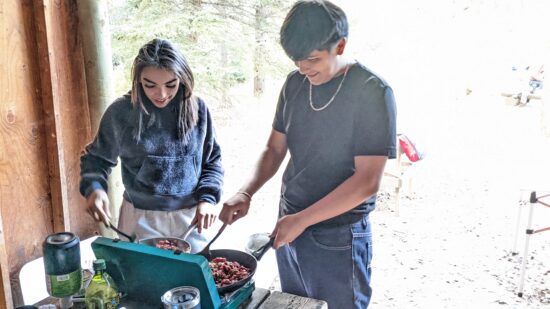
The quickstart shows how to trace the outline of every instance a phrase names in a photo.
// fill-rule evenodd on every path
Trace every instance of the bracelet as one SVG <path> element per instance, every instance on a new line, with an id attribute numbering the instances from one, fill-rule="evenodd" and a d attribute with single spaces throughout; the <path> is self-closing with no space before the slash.
<path id="1" fill-rule="evenodd" d="M 246 196 L 247 197 L 251 200 L 252 200 L 252 195 L 244 191 L 237 191 L 237 194 L 241 194 Z"/>

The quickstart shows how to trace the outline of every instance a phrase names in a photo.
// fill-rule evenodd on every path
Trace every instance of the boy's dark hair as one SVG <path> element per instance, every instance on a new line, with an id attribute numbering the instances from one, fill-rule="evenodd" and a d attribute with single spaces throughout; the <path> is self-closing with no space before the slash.
<path id="1" fill-rule="evenodd" d="M 348 36 L 348 23 L 346 15 L 342 9 L 329 1 L 321 0 L 300 0 L 293 5 L 286 17 L 280 31 L 280 42 L 287 55 L 294 61 L 301 60 L 307 58 L 312 51 L 317 50 L 322 51 L 331 49 L 339 40 Z"/>

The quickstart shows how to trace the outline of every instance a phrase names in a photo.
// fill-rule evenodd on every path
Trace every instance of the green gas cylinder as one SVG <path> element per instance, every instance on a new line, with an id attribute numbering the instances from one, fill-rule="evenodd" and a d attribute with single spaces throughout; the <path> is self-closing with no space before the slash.
<path id="1" fill-rule="evenodd" d="M 47 289 L 49 294 L 54 297 L 61 298 L 69 297 L 77 293 L 81 289 L 82 281 L 82 276 L 80 250 L 80 242 L 78 237 L 72 233 L 68 232 L 63 232 L 48 235 L 43 244 L 43 255 Z"/>

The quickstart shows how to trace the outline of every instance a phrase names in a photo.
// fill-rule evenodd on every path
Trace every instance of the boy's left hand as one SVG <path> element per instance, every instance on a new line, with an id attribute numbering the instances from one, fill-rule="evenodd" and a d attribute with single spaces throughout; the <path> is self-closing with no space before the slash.
<path id="1" fill-rule="evenodd" d="M 298 236 L 302 234 L 307 227 L 303 222 L 298 214 L 294 214 L 290 215 L 286 215 L 280 218 L 277 223 L 271 235 L 275 237 L 273 246 L 276 250 L 280 247 L 290 243 L 295 240 Z"/>

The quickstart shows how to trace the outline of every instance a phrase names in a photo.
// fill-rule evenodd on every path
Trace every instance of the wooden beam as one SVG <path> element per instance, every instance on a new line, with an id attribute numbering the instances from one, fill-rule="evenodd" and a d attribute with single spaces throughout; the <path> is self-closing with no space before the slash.
<path id="1" fill-rule="evenodd" d="M 0 308 L 7 308 L 13 306 L 13 302 L 11 290 L 10 276 L 10 272 L 8 260 L 8 254 L 6 248 L 5 236 L 2 224 L 2 217 L 0 213 L 0 267 L 1 275 L 3 280 L 0 281 Z"/>
<path id="2" fill-rule="evenodd" d="M 108 14 L 108 0 L 79 0 L 78 5 L 79 31 L 82 43 L 82 47 L 85 64 L 86 82 L 88 94 L 88 105 L 90 114 L 91 132 L 97 132 L 101 118 L 108 106 L 112 103 L 115 98 L 114 90 L 111 46 L 110 42 L 111 38 Z M 113 168 L 108 180 L 108 195 L 110 203 L 110 209 L 113 221 L 118 223 L 118 216 L 124 190 L 122 183 L 120 164 Z M 105 228 L 103 224 L 99 224 L 100 229 L 102 236 L 113 237 L 117 235 L 110 229 Z"/>
<path id="3" fill-rule="evenodd" d="M 96 229 L 92 219 L 84 214 L 85 202 L 78 192 L 79 172 L 79 155 L 91 136 L 83 58 L 78 32 L 78 18 L 76 0 L 19 0 L 15 1 L 0 1 L 0 83 L 3 87 L 0 96 L 0 270 L 2 276 L 0 291 L 0 308 L 8 308 L 22 304 L 18 286 L 18 272 L 24 264 L 42 255 L 42 243 L 47 235 L 60 231 L 72 231 L 83 239 L 92 235 Z M 36 274 L 40 279 L 44 274 Z"/>
<path id="4" fill-rule="evenodd" d="M 79 166 L 79 155 L 91 135 L 84 66 L 80 39 L 78 35 L 78 18 L 76 1 L 36 0 L 35 5 L 35 17 L 37 28 L 37 40 L 44 116 L 46 128 L 46 136 L 52 201 L 53 225 L 55 232 L 70 230 L 80 235 L 81 229 L 87 234 L 91 234 L 90 228 L 83 228 L 80 217 L 85 209 L 74 206 L 83 205 L 83 201 L 78 192 Z M 89 220 L 85 222 L 87 226 Z"/>
<path id="5" fill-rule="evenodd" d="M 0 308 L 7 308 L 7 305 L 13 303 L 11 296 L 11 287 L 9 279 L 9 271 L 8 254 L 6 250 L 5 237 L 2 221 L 1 208 L 0 209 L 0 274 L 2 278 L 0 281 Z M 6 25 L 5 16 L 5 3 L 3 0 L 0 4 L 0 25 L 1 29 L 5 29 Z M 0 81 L 4 83 L 5 79 L 1 76 L 5 76 L 6 68 L 3 63 L 0 63 Z M 6 31 L 0 31 L 0 42 L 7 42 L 7 35 Z M 1 59 L 5 59 L 6 55 L 3 48 L 8 47 L 0 44 Z M 0 177 L 0 193 L 5 190 L 1 189 L 6 186 L 6 181 L 2 181 Z M 4 141 L 0 138 L 0 147 Z M 0 96 L 1 100 L 5 96 Z M 2 175 L 1 170 L 0 171 L 0 176 Z M 2 204 L 0 200 L 0 207 Z"/>
<path id="6" fill-rule="evenodd" d="M 18 271 L 24 263 L 42 254 L 41 243 L 45 236 L 51 232 L 51 208 L 47 172 L 46 147 L 44 141 L 44 130 L 40 98 L 38 94 L 39 88 L 36 77 L 38 73 L 37 67 L 33 4 L 32 0 L 0 1 L 0 54 L 1 64 L 0 82 L 2 89 L 0 97 L 0 204 L 2 233 L 0 238 L 1 246 L 0 255 L 4 308 L 10 308 L 19 302 L 17 291 L 12 294 L 17 288 Z"/>
<path id="7" fill-rule="evenodd" d="M 67 212 L 64 211 L 64 205 L 68 204 L 66 191 L 66 180 L 60 175 L 65 175 L 64 164 L 64 155 L 63 144 L 58 142 L 58 137 L 62 137 L 60 119 L 59 94 L 60 72 L 57 71 L 57 59 L 62 56 L 63 43 L 58 36 L 59 31 L 58 29 L 61 16 L 59 16 L 59 10 L 52 10 L 53 3 L 47 1 L 35 1 L 34 10 L 39 71 L 41 95 L 45 124 L 49 177 L 53 217 L 52 215 L 54 232 L 60 232 L 65 230 L 66 226 L 70 226 L 70 220 Z"/>

